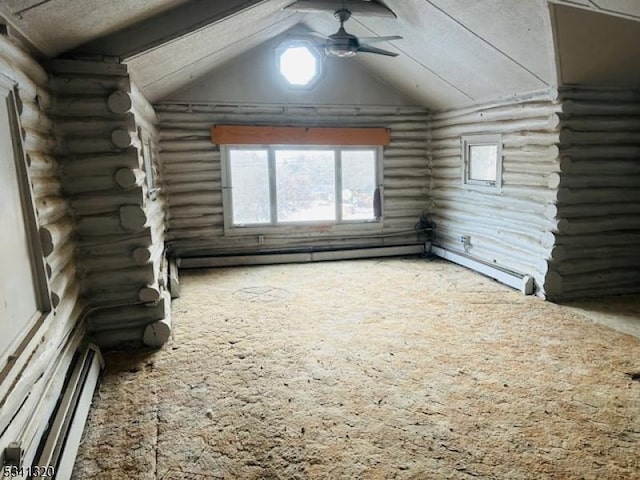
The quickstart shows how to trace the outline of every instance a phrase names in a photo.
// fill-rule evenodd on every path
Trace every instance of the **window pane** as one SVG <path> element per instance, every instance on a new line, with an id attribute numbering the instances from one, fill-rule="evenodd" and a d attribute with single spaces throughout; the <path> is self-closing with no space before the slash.
<path id="1" fill-rule="evenodd" d="M 305 46 L 288 47 L 280 56 L 280 72 L 290 84 L 303 86 L 307 85 L 317 76 L 318 70 L 318 61 L 315 55 Z"/>
<path id="2" fill-rule="evenodd" d="M 270 199 L 269 188 L 268 155 L 267 150 L 230 150 L 229 154 L 231 174 L 233 217 L 233 225 L 248 224 L 270 223 Z"/>
<path id="3" fill-rule="evenodd" d="M 24 210 L 20 193 L 20 174 L 16 168 L 16 161 L 22 161 L 13 147 L 13 144 L 9 105 L 6 93 L 0 94 L 0 177 L 2 184 L 0 191 L 0 204 L 2 208 L 2 227 L 0 231 L 0 240 L 2 247 L 0 251 L 0 342 L 0 369 L 4 368 L 6 358 L 16 346 L 15 345 L 31 326 L 39 309 L 36 286 L 37 278 L 32 268 L 33 258 L 27 233 L 28 218 Z"/>
<path id="4" fill-rule="evenodd" d="M 376 186 L 376 152 L 372 150 L 342 150 L 342 216 L 344 220 L 368 220 L 375 219 L 374 208 L 373 203 Z"/>
<path id="5" fill-rule="evenodd" d="M 335 169 L 334 150 L 275 150 L 277 198 L 278 205 L 277 214 L 278 222 L 315 221 L 336 220 L 335 193 Z"/>
<path id="6" fill-rule="evenodd" d="M 497 145 L 469 145 L 469 179 L 472 180 L 488 181 L 495 182 L 497 178 L 497 158 L 498 150 Z"/>

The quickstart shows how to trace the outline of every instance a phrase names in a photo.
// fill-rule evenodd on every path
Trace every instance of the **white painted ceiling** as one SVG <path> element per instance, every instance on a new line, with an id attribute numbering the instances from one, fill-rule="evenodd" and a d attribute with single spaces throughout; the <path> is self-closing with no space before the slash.
<path id="1" fill-rule="evenodd" d="M 282 9 L 295 0 L 0 0 L 0 15 L 49 58 L 70 51 L 92 52 L 124 58 L 137 84 L 151 101 L 157 101 L 253 48 L 277 36 L 301 22 L 309 28 L 325 34 L 336 32 L 338 24 L 330 13 L 298 13 Z M 405 39 L 379 46 L 401 53 L 397 59 L 360 54 L 356 58 L 360 65 L 422 106 L 434 109 L 452 108 L 491 99 L 544 89 L 558 84 L 549 0 L 386 0 L 385 4 L 397 14 L 397 20 L 375 17 L 355 16 L 346 24 L 347 30 L 357 35 L 402 35 Z M 554 2 L 640 20 L 640 0 L 551 0 Z"/>

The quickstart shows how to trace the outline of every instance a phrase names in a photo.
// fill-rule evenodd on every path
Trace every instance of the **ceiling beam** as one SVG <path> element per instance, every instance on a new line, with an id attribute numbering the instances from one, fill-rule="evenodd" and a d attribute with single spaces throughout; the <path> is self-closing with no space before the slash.
<path id="1" fill-rule="evenodd" d="M 85 55 L 96 55 L 116 57 L 122 60 L 126 60 L 170 42 L 198 30 L 228 18 L 262 3 L 266 3 L 269 0 L 195 0 L 169 10 L 137 24 L 101 38 L 87 43 L 73 50 L 70 54 Z"/>
<path id="2" fill-rule="evenodd" d="M 284 9 L 305 13 L 312 12 L 328 12 L 332 13 L 343 8 L 345 8 L 355 15 L 364 16 L 372 16 L 395 19 L 397 17 L 394 12 L 384 5 L 374 1 L 352 0 L 298 0 Z"/>

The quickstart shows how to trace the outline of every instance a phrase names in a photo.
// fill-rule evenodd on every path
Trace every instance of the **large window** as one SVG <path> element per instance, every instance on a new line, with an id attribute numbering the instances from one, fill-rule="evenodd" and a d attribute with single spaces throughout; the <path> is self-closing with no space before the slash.
<path id="1" fill-rule="evenodd" d="M 379 149 L 355 147 L 255 147 L 251 146 L 239 147 L 228 146 L 225 150 L 226 182 L 225 210 L 227 227 L 241 227 L 295 224 L 331 224 L 361 222 L 375 222 L 381 218 L 381 202 L 379 190 Z"/>

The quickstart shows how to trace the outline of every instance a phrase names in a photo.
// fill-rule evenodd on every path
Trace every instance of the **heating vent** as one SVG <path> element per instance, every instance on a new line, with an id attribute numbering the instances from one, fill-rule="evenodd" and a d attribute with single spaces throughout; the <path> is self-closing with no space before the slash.
<path id="1" fill-rule="evenodd" d="M 62 480 L 70 478 L 84 427 L 89 411 L 93 394 L 98 383 L 100 374 L 104 367 L 104 362 L 97 346 L 93 345 L 87 345 L 78 350 L 70 367 L 59 399 L 50 421 L 48 430 L 43 435 L 34 466 L 47 467 L 56 472 L 53 477 L 32 477 L 36 479 L 51 479 Z M 34 467 L 33 471 L 39 470 Z"/>
<path id="2" fill-rule="evenodd" d="M 532 277 L 503 268 L 497 265 L 490 264 L 465 254 L 451 251 L 438 246 L 430 246 L 430 253 L 439 257 L 466 267 L 471 269 L 511 287 L 519 290 L 526 295 L 530 295 L 534 293 L 534 281 Z"/>
<path id="3" fill-rule="evenodd" d="M 237 255 L 198 257 L 188 257 L 179 259 L 179 268 L 187 268 L 225 267 L 243 265 L 260 265 L 294 263 L 302 263 L 354 259 L 385 257 L 411 255 L 422 255 L 424 251 L 424 245 L 407 245 L 403 246 L 364 248 L 360 248 L 344 250 L 334 250 L 307 252 Z"/>

